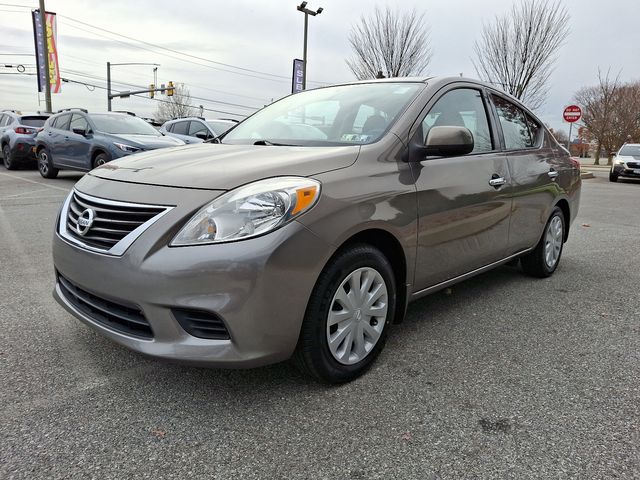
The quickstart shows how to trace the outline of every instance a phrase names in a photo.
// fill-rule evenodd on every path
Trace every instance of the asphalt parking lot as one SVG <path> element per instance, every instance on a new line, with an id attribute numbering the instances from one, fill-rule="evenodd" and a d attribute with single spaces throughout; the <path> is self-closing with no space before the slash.
<path id="1" fill-rule="evenodd" d="M 640 478 L 640 182 L 609 183 L 603 171 L 584 181 L 580 214 L 573 226 L 558 272 L 548 280 L 526 278 L 517 268 L 503 267 L 412 304 L 404 323 L 394 328 L 383 353 L 368 375 L 340 388 L 316 384 L 287 364 L 246 371 L 209 370 L 158 362 L 115 345 L 72 318 L 52 299 L 53 273 L 49 248 L 58 206 L 79 175 L 62 172 L 59 179 L 47 182 L 34 170 L 0 171 L 0 287 L 0 424 L 0 478 L 60 478 L 269 478 L 411 479 L 490 478 Z"/>

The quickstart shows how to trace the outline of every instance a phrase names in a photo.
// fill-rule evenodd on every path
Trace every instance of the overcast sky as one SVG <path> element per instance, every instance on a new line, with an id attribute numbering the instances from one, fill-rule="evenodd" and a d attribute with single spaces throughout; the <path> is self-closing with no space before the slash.
<path id="1" fill-rule="evenodd" d="M 245 1 L 111 0 L 107 2 L 83 2 L 76 0 L 47 0 L 46 9 L 58 13 L 59 58 L 62 76 L 105 87 L 106 63 L 141 62 L 159 63 L 157 83 L 180 82 L 188 86 L 195 99 L 193 103 L 214 110 L 205 113 L 206 117 L 216 118 L 255 111 L 247 107 L 257 108 L 289 93 L 292 58 L 302 58 L 303 15 L 297 11 L 295 0 Z M 433 56 L 427 74 L 476 76 L 471 62 L 474 41 L 480 36 L 482 25 L 510 8 L 512 0 L 416 0 L 371 2 L 336 0 L 311 0 L 309 8 L 325 7 L 322 14 L 310 19 L 308 87 L 354 80 L 344 61 L 351 54 L 347 39 L 351 25 L 376 4 L 423 11 L 430 27 Z M 620 74 L 623 80 L 640 80 L 640 0 L 564 0 L 571 15 L 570 36 L 558 56 L 547 103 L 536 112 L 544 121 L 555 128 L 568 129 L 561 119 L 563 107 L 570 103 L 577 88 L 596 82 L 598 67 Z M 22 63 L 32 72 L 34 46 L 30 10 L 9 5 L 37 6 L 37 1 L 9 0 L 4 4 L 0 2 L 0 73 L 16 72 L 3 65 Z M 37 81 L 34 76 L 0 75 L 0 108 L 38 109 Z M 84 86 L 64 83 L 61 94 L 53 95 L 53 108 L 85 107 L 91 110 L 106 110 L 106 91 L 97 88 L 91 92 Z M 145 87 L 153 81 L 152 66 L 116 66 L 112 72 L 112 80 Z M 158 104 L 146 98 L 114 99 L 113 110 L 129 110 L 151 117 Z M 262 73 L 244 71 L 182 56 L 119 37 L 92 27 L 97 27 L 192 55 Z M 118 84 L 114 87 L 122 90 L 135 88 Z"/>

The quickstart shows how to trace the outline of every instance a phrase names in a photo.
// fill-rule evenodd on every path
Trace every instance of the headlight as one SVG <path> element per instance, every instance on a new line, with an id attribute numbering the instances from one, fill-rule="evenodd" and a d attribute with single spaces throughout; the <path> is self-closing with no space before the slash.
<path id="1" fill-rule="evenodd" d="M 296 177 L 279 177 L 259 181 L 243 186 L 224 194 L 204 207 L 192 217 L 171 242 L 171 246 L 179 246 L 218 243 L 254 237 L 275 230 L 301 215 L 313 207 L 319 198 L 321 186 L 319 182 L 311 179 Z"/>
<path id="2" fill-rule="evenodd" d="M 623 164 L 625 163 L 625 159 L 622 157 L 617 157 L 614 159 L 614 163 L 617 164 Z"/>
<path id="3" fill-rule="evenodd" d="M 114 145 L 121 150 L 128 153 L 133 153 L 137 152 L 141 150 L 140 148 L 124 144 L 114 142 Z"/>

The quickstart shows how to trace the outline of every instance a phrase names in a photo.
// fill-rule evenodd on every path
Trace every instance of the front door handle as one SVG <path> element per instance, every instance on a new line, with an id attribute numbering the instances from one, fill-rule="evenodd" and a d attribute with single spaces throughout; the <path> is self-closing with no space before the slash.
<path id="1" fill-rule="evenodd" d="M 548 176 L 553 179 L 555 179 L 559 174 L 560 173 L 553 168 L 552 167 L 548 173 Z"/>
<path id="2" fill-rule="evenodd" d="M 488 181 L 489 185 L 497 188 L 505 184 L 506 180 L 502 177 L 497 176 L 499 175 L 494 174 L 492 178 Z"/>

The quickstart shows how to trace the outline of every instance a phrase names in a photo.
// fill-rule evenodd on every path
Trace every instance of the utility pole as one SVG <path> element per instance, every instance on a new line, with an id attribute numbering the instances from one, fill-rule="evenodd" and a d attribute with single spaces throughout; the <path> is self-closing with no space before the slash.
<path id="1" fill-rule="evenodd" d="M 44 0 L 39 0 L 39 4 L 40 12 L 39 11 L 41 25 L 43 30 L 43 48 L 46 65 L 45 63 L 46 80 L 45 85 L 45 97 L 46 111 L 52 113 L 51 91 L 49 63 L 49 57 L 46 22 L 45 7 Z"/>
<path id="2" fill-rule="evenodd" d="M 110 62 L 107 62 L 107 86 L 108 106 L 107 111 L 112 111 L 112 105 L 111 86 L 111 82 L 110 69 L 111 65 Z"/>
<path id="3" fill-rule="evenodd" d="M 323 12 L 323 7 L 318 8 L 316 11 L 306 8 L 308 2 L 304 1 L 298 6 L 297 5 L 297 10 L 305 14 L 304 23 L 304 35 L 303 58 L 303 72 L 302 89 L 305 90 L 306 88 L 307 66 L 307 47 L 308 25 L 308 16 L 310 15 L 315 16 Z"/>

